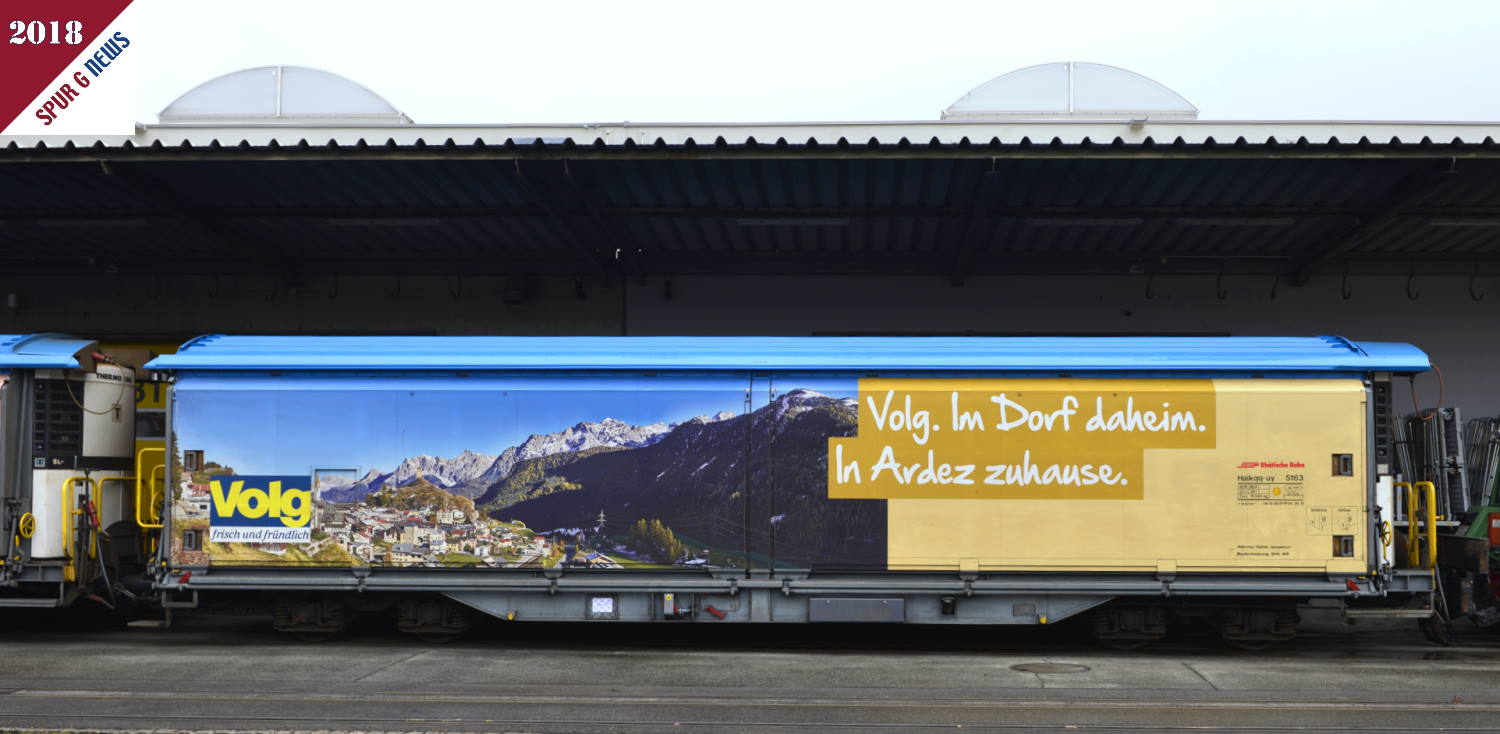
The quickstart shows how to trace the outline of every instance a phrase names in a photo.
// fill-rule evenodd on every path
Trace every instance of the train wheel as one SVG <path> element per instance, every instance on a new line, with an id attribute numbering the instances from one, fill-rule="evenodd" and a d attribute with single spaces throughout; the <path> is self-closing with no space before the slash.
<path id="1" fill-rule="evenodd" d="M 1493 607 L 1485 609 L 1481 609 L 1471 617 L 1478 628 L 1482 631 L 1492 634 L 1500 634 L 1500 608 Z"/>
<path id="2" fill-rule="evenodd" d="M 1457 639 L 1450 624 L 1435 615 L 1421 619 L 1417 624 L 1425 637 L 1435 644 L 1445 646 L 1452 646 L 1457 644 Z"/>
<path id="3" fill-rule="evenodd" d="M 1165 635 L 1167 626 L 1165 610 L 1159 607 L 1111 604 L 1094 610 L 1091 619 L 1091 631 L 1094 637 L 1106 646 L 1119 650 L 1132 650 L 1141 648 Z"/>
<path id="4" fill-rule="evenodd" d="M 321 642 L 338 636 L 347 628 L 349 617 L 347 606 L 340 600 L 332 597 L 279 597 L 273 603 L 273 626 L 277 631 L 294 633 L 301 640 L 309 642 Z"/>
<path id="5" fill-rule="evenodd" d="M 1125 651 L 1144 649 L 1153 640 L 1148 638 L 1095 637 L 1099 642 L 1110 649 Z"/>
<path id="6" fill-rule="evenodd" d="M 470 624 L 467 609 L 448 600 L 406 599 L 396 605 L 397 626 L 400 631 L 411 634 L 421 641 L 433 644 L 442 644 L 456 639 L 469 630 Z"/>
<path id="7" fill-rule="evenodd" d="M 1300 618 L 1295 608 L 1291 606 L 1273 607 L 1236 607 L 1219 610 L 1217 624 L 1220 636 L 1228 646 L 1247 651 L 1263 651 L 1280 642 L 1292 639 L 1295 635 Z"/>
<path id="8" fill-rule="evenodd" d="M 1244 651 L 1255 652 L 1265 651 L 1276 645 L 1279 640 L 1269 639 L 1250 639 L 1221 636 L 1225 644 L 1233 648 Z"/>

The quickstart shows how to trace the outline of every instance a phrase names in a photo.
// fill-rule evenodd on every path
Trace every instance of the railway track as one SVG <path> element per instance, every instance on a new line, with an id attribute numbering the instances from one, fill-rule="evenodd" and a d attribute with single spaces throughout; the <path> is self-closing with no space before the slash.
<path id="1" fill-rule="evenodd" d="M 1386 702 L 1379 701 L 1199 698 L 1167 697 L 1140 699 L 1086 697 L 1026 698 L 815 696 L 610 695 L 592 694 L 549 695 L 506 693 L 439 692 L 419 694 L 351 693 L 316 695 L 270 692 L 231 694 L 213 691 L 154 692 L 133 690 L 12 689 L 0 691 L 0 723 L 5 729 L 39 727 L 202 731 L 206 730 L 456 730 L 597 731 L 669 729 L 673 731 L 878 730 L 972 729 L 999 731 L 1367 731 L 1493 731 L 1492 718 L 1500 712 L 1500 701 L 1476 703 L 1428 701 Z M 446 714 L 347 713 L 285 710 L 294 706 L 318 707 L 332 704 L 422 711 L 441 706 Z M 118 711 L 79 711 L 80 702 L 127 704 Z M 199 705 L 219 706 L 219 712 L 174 710 Z M 63 713 L 48 710 L 47 703 L 73 709 Z M 256 711 L 261 706 L 278 706 L 279 712 Z M 165 704 L 169 708 L 138 709 Z"/>
<path id="2" fill-rule="evenodd" d="M 1500 691 L 1492 684 L 1500 664 L 1500 638 L 1473 632 L 1456 647 L 1434 648 L 1408 628 L 1348 634 L 1330 627 L 1266 652 L 1250 653 L 1225 648 L 1208 635 L 1178 635 L 1140 652 L 1102 650 L 1085 635 L 1063 628 L 1041 630 L 886 628 L 877 637 L 856 626 L 703 628 L 629 625 L 482 625 L 464 641 L 443 645 L 422 644 L 381 627 L 362 628 L 334 643 L 304 644 L 270 632 L 263 619 L 199 618 L 169 630 L 111 629 L 42 623 L 0 634 L 0 656 L 10 669 L 0 673 L 0 730 L 183 731 L 284 731 L 719 732 L 907 730 L 1300 732 L 1305 731 L 1493 731 L 1500 720 Z"/>

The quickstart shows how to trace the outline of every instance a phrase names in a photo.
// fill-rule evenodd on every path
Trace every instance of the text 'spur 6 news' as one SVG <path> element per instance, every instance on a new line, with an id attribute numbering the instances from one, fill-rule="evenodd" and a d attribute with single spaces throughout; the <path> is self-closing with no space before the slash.
<path id="1" fill-rule="evenodd" d="M 134 133 L 137 59 L 142 40 L 135 27 L 136 4 L 129 0 L 6 0 L 0 7 L 0 135 L 13 136 L 122 136 Z"/>

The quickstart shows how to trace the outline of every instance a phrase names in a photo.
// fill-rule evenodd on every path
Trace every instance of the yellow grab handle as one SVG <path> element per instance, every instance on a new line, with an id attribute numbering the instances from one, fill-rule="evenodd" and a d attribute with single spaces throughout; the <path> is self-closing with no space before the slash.
<path id="1" fill-rule="evenodd" d="M 159 529 L 163 527 L 159 513 L 155 512 L 155 498 L 154 487 L 158 471 L 164 471 L 164 464 L 156 464 L 152 466 L 149 472 L 143 472 L 144 466 L 143 460 L 148 453 L 161 453 L 165 461 L 165 447 L 146 447 L 137 452 L 135 464 L 135 497 L 134 518 L 137 525 L 143 529 Z M 143 519 L 141 512 L 143 491 L 150 499 L 145 503 L 152 507 L 151 520 Z"/>
<path id="2" fill-rule="evenodd" d="M 72 518 L 82 514 L 72 494 L 74 485 L 81 482 L 87 484 L 91 489 L 89 496 L 98 495 L 98 480 L 85 476 L 74 476 L 66 479 L 63 483 L 61 491 L 62 510 L 61 514 L 64 556 L 66 563 L 63 570 L 65 581 L 75 581 L 77 576 L 76 561 L 72 549 L 75 530 Z"/>
<path id="3" fill-rule="evenodd" d="M 1435 570 L 1437 561 L 1437 525 L 1438 517 L 1436 513 L 1437 496 L 1435 484 L 1431 482 L 1415 482 L 1415 489 L 1423 491 L 1423 498 L 1425 502 L 1424 515 L 1424 532 L 1427 544 L 1426 551 L 1426 562 L 1422 567 Z"/>

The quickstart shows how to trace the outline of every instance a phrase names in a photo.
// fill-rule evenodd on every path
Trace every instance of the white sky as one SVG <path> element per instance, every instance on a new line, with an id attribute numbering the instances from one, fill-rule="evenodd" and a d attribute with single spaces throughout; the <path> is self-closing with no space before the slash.
<path id="1" fill-rule="evenodd" d="M 143 37 L 137 119 L 149 123 L 174 98 L 213 76 L 247 67 L 280 64 L 312 66 L 346 76 L 371 88 L 420 123 L 912 120 L 937 119 L 941 110 L 974 86 L 1015 68 L 1052 61 L 1091 61 L 1121 66 L 1157 79 L 1199 107 L 1201 119 L 1323 119 L 1500 121 L 1500 2 L 1459 0 L 1334 2 L 1330 0 L 1163 0 L 980 2 L 933 0 L 842 2 L 626 2 L 430 0 L 139 0 Z"/>

